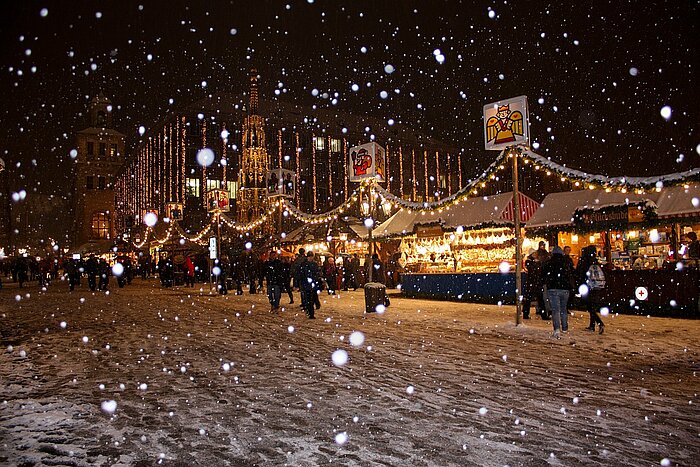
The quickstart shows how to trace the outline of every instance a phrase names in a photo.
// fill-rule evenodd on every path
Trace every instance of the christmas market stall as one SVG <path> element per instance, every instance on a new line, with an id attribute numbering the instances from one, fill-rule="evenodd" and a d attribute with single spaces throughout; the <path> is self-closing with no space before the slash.
<path id="1" fill-rule="evenodd" d="M 466 199 L 460 203 L 440 212 L 401 210 L 375 229 L 372 235 L 380 241 L 397 241 L 404 273 L 402 277 L 402 293 L 408 296 L 426 296 L 436 298 L 491 302 L 515 301 L 515 256 L 513 192 L 490 196 Z M 539 207 L 538 203 L 523 194 L 519 194 L 520 221 L 526 223 Z M 526 237 L 523 242 L 524 251 L 536 246 L 541 239 Z"/>
<path id="2" fill-rule="evenodd" d="M 542 235 L 558 245 L 571 247 L 573 259 L 576 263 L 583 247 L 594 244 L 606 272 L 605 300 L 614 311 L 697 312 L 700 278 L 697 258 L 691 258 L 689 246 L 692 237 L 700 232 L 700 188 L 694 184 L 669 188 L 659 188 L 646 193 L 628 193 L 601 189 L 585 190 L 549 194 L 528 224 L 528 231 Z"/>
<path id="3" fill-rule="evenodd" d="M 284 250 L 296 253 L 300 247 L 308 251 L 312 251 L 320 255 L 322 260 L 327 256 L 340 256 L 351 255 L 357 253 L 362 259 L 368 250 L 368 244 L 366 240 L 368 235 L 368 230 L 359 219 L 351 216 L 347 216 L 338 218 L 326 223 L 307 223 L 286 234 L 282 242 Z"/>

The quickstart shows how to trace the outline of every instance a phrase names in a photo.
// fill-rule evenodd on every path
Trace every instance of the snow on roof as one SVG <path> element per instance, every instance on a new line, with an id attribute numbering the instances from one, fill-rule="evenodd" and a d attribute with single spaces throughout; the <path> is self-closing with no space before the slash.
<path id="1" fill-rule="evenodd" d="M 455 229 L 460 226 L 467 228 L 490 224 L 508 226 L 513 224 L 512 219 L 511 204 L 513 197 L 513 193 L 509 192 L 491 196 L 471 198 L 465 200 L 449 209 L 445 209 L 441 212 L 436 212 L 423 214 L 415 211 L 399 211 L 373 231 L 373 235 L 377 237 L 388 237 L 413 233 L 415 226 L 429 224 L 439 224 L 446 229 Z M 537 203 L 521 193 L 520 199 L 522 212 L 527 210 L 529 214 L 521 219 L 525 222 L 537 208 Z"/>
<path id="2" fill-rule="evenodd" d="M 691 216 L 700 216 L 700 186 L 692 185 L 687 188 L 680 186 L 660 189 L 662 191 L 640 194 L 613 192 L 606 192 L 602 190 L 586 190 L 554 193 L 547 195 L 543 201 L 540 209 L 535 213 L 527 224 L 529 228 L 553 227 L 573 224 L 574 211 L 581 209 L 601 209 L 605 207 L 645 203 L 654 207 L 659 218 L 665 218 Z"/>
<path id="3" fill-rule="evenodd" d="M 692 185 L 687 188 L 680 186 L 664 189 L 662 189 L 657 202 L 658 207 L 656 212 L 659 217 L 663 218 L 685 216 L 700 216 L 700 186 L 696 185 Z"/>

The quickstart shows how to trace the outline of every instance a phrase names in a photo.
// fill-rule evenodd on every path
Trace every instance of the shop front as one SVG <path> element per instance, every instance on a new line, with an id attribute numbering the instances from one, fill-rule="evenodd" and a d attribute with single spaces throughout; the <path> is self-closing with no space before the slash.
<path id="1" fill-rule="evenodd" d="M 404 295 L 458 300 L 488 302 L 515 302 L 515 245 L 513 219 L 512 192 L 498 195 L 469 199 L 449 209 L 433 213 L 400 211 L 373 231 L 373 235 L 383 241 L 399 239 L 398 250 L 403 271 L 401 289 Z M 521 208 L 521 222 L 526 223 L 539 207 L 535 201 L 521 194 L 519 200 Z M 536 246 L 542 238 L 526 237 L 523 242 L 523 251 Z"/>
<path id="2" fill-rule="evenodd" d="M 697 313 L 700 275 L 696 258 L 690 258 L 688 252 L 689 232 L 700 232 L 700 189 L 694 186 L 669 188 L 644 194 L 637 194 L 589 190 L 550 194 L 544 199 L 542 206 L 529 222 L 529 230 L 546 237 L 554 244 L 571 247 L 573 260 L 576 264 L 582 248 L 594 244 L 606 272 L 605 301 L 616 311 L 679 313 Z"/>

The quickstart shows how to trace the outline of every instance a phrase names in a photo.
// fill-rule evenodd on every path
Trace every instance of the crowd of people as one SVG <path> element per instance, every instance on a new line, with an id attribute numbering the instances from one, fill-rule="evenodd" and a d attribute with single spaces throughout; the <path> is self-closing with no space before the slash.
<path id="1" fill-rule="evenodd" d="M 568 333 L 568 317 L 570 302 L 577 293 L 584 301 L 590 317 L 588 330 L 595 331 L 597 325 L 599 334 L 604 333 L 604 324 L 599 312 L 601 303 L 602 293 L 605 287 L 605 276 L 599 261 L 596 247 L 592 245 L 583 248 L 577 265 L 570 255 L 571 248 L 555 246 L 551 252 L 547 251 L 545 242 L 540 242 L 537 250 L 530 252 L 525 261 L 525 268 L 527 275 L 523 296 L 523 319 L 529 319 L 533 302 L 536 302 L 536 313 L 544 320 L 552 320 L 553 336 L 559 338 L 561 334 Z"/>

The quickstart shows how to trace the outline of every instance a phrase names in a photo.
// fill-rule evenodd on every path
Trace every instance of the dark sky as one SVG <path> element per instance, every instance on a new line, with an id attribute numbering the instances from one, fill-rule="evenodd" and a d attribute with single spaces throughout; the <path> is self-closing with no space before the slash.
<path id="1" fill-rule="evenodd" d="M 13 167 L 14 179 L 31 191 L 41 181 L 40 191 L 59 190 L 70 169 L 74 132 L 88 125 L 83 113 L 90 97 L 101 90 L 115 103 L 115 122 L 133 148 L 141 125 L 148 128 L 164 114 L 214 92 L 245 90 L 247 70 L 254 65 L 260 71 L 262 97 L 379 116 L 412 126 L 463 149 L 475 175 L 497 155 L 483 150 L 481 107 L 496 100 L 524 94 L 529 97 L 532 139 L 540 146 L 534 150 L 570 167 L 612 175 L 654 175 L 700 167 L 697 28 L 698 0 L 569 2 L 521 1 L 306 1 L 73 1 L 5 1 L 0 22 L 2 77 L 0 84 L 0 156 Z M 663 118 L 661 110 L 669 105 L 671 118 Z M 47 183 L 56 177 L 61 183 Z"/>

